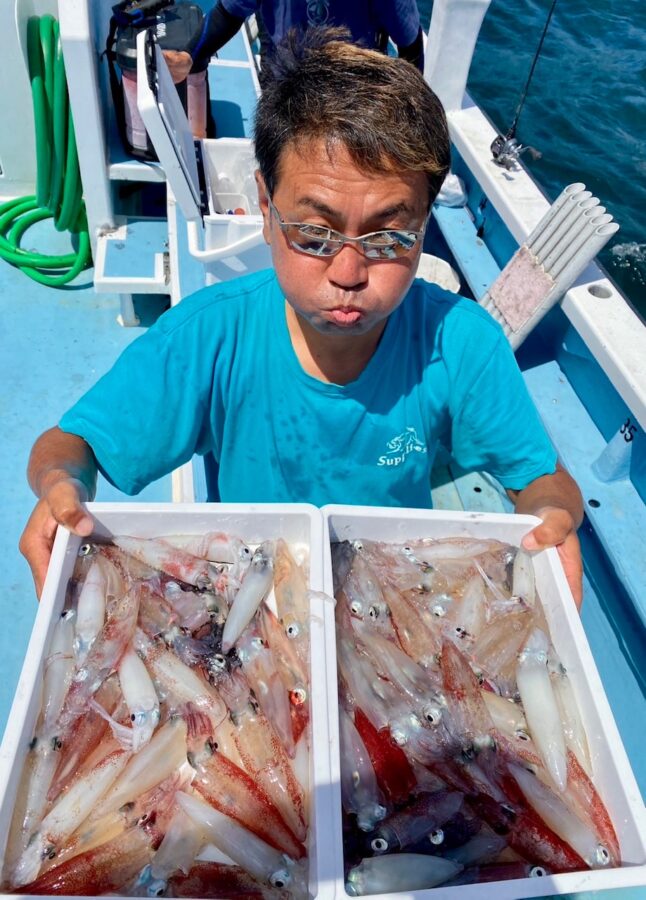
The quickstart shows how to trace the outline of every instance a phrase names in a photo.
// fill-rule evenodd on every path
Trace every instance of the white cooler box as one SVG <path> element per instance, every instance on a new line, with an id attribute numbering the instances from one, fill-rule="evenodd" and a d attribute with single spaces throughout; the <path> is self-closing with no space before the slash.
<path id="1" fill-rule="evenodd" d="M 322 546 L 322 519 L 317 508 L 305 504 L 241 505 L 233 504 L 190 504 L 96 503 L 87 505 L 97 524 L 94 537 L 105 539 L 114 534 L 156 538 L 165 534 L 196 534 L 214 530 L 231 533 L 253 546 L 266 539 L 284 538 L 292 549 L 306 549 L 309 560 L 310 589 L 317 592 L 311 602 L 310 705 L 311 718 L 309 865 L 311 895 L 322 898 L 333 897 L 335 876 L 329 866 L 335 857 L 331 824 L 333 817 L 330 771 L 328 697 L 336 690 L 334 656 L 334 605 L 323 597 Z M 24 759 L 38 718 L 44 655 L 50 643 L 53 630 L 64 604 L 67 584 L 74 567 L 81 540 L 59 527 L 44 589 L 0 752 L 0 857 L 3 858 Z"/>
<path id="2" fill-rule="evenodd" d="M 258 209 L 254 172 L 256 168 L 252 141 L 244 138 L 230 138 L 194 140 L 188 121 L 162 54 L 151 31 L 141 31 L 137 38 L 137 104 L 148 133 L 165 172 L 167 181 L 187 223 L 189 253 L 205 267 L 206 283 L 222 281 L 267 267 L 271 264 L 269 249 L 262 235 L 262 218 Z M 245 211 L 236 215 L 235 209 Z"/>
<path id="3" fill-rule="evenodd" d="M 577 611 L 555 550 L 549 550 L 534 557 L 537 589 L 544 607 L 553 643 L 570 677 L 586 729 L 593 763 L 595 784 L 610 814 L 619 840 L 624 867 L 495 882 L 369 896 L 374 898 L 391 897 L 436 900 L 515 900 L 641 885 L 646 885 L 646 815 L 642 799 L 608 703 Z M 359 539 L 394 542 L 425 538 L 467 537 L 499 540 L 518 546 L 521 539 L 539 520 L 530 516 L 407 509 L 391 509 L 329 505 L 323 507 L 325 543 L 325 592 L 333 594 L 330 542 Z M 332 782 L 335 791 L 334 806 L 336 812 L 334 824 L 338 900 L 347 897 L 343 874 L 343 862 L 338 718 L 330 721 L 331 746 L 336 752 L 332 757 Z M 631 895 L 627 892 L 620 897 L 625 900 Z"/>

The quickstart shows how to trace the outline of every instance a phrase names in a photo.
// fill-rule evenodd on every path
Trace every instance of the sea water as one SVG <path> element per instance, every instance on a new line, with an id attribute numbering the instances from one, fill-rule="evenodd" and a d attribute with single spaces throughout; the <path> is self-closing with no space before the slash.
<path id="1" fill-rule="evenodd" d="M 525 153 L 522 159 L 551 201 L 568 183 L 583 181 L 619 223 L 620 229 L 600 254 L 599 260 L 642 318 L 646 318 L 646 235 L 644 231 L 646 194 L 646 0 L 558 0 L 517 126 L 517 140 L 541 152 L 538 160 Z M 499 130 L 505 133 L 513 122 L 552 0 L 492 0 L 481 30 L 468 82 L 469 91 Z M 417 0 L 424 29 L 429 25 L 433 0 Z"/>

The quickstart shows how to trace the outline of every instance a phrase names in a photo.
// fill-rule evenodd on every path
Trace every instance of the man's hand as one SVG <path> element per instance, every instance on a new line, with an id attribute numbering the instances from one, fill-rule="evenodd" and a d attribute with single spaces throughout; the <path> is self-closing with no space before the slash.
<path id="1" fill-rule="evenodd" d="M 22 535 L 19 546 L 31 568 L 39 599 L 41 594 L 50 557 L 57 525 L 62 525 L 81 537 L 87 537 L 92 531 L 95 524 L 82 503 L 93 498 L 96 489 L 97 467 L 92 449 L 81 437 L 54 427 L 45 432 L 37 439 L 31 452 L 28 468 L 28 480 L 39 501 L 33 511 Z"/>
<path id="2" fill-rule="evenodd" d="M 508 494 L 513 501 L 517 513 L 539 516 L 544 521 L 523 538 L 522 546 L 529 551 L 537 551 L 556 546 L 577 608 L 581 607 L 583 594 L 582 583 L 583 568 L 580 547 L 576 532 L 583 519 L 583 504 L 580 491 L 576 483 L 561 465 L 557 463 L 556 472 L 537 478 L 521 491 L 507 490 Z"/>
<path id="3" fill-rule="evenodd" d="M 534 513 L 544 520 L 523 538 L 522 547 L 529 551 L 538 551 L 551 547 L 556 547 L 569 585 L 577 607 L 580 611 L 583 597 L 582 578 L 583 570 L 580 546 L 572 516 L 567 510 L 555 507 L 546 507 Z"/>
<path id="4" fill-rule="evenodd" d="M 184 81 L 187 77 L 193 65 L 193 60 L 191 56 L 188 52 L 184 51 L 164 50 L 163 54 L 171 75 L 175 84 Z"/>
<path id="5" fill-rule="evenodd" d="M 83 484 L 74 478 L 59 481 L 39 500 L 30 517 L 20 540 L 19 549 L 26 558 L 30 566 L 39 599 L 41 595 L 54 541 L 57 525 L 62 525 L 81 537 L 86 537 L 93 531 L 94 521 L 82 504 L 87 498 L 87 492 Z"/>

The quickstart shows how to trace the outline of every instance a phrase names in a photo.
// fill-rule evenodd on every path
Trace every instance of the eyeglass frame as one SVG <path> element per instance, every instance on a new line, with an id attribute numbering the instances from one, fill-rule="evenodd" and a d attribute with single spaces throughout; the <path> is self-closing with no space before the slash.
<path id="1" fill-rule="evenodd" d="M 406 257 L 413 251 L 425 234 L 431 213 L 430 209 L 425 219 L 421 230 L 400 228 L 382 229 L 355 237 L 351 237 L 327 226 L 306 222 L 288 222 L 283 220 L 268 192 L 267 197 L 270 213 L 274 214 L 277 223 L 291 249 L 302 254 L 327 259 L 336 256 L 343 248 L 347 244 L 355 245 L 366 259 L 382 261 L 391 261 Z M 400 255 L 377 257 L 368 256 L 362 244 L 367 239 L 375 235 L 401 233 L 416 236 L 413 244 Z M 295 244 L 290 238 L 285 229 L 292 227 L 300 228 L 307 226 L 325 229 L 330 233 L 330 237 L 317 239 L 323 244 L 327 241 L 337 241 L 340 246 L 331 253 L 323 254 L 309 251 Z M 378 250 L 380 248 L 376 247 L 372 249 Z M 385 244 L 383 249 L 388 249 Z"/>

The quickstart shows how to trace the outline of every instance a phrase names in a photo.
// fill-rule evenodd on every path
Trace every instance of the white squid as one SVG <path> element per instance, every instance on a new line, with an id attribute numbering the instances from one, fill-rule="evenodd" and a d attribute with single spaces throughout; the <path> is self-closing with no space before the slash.
<path id="1" fill-rule="evenodd" d="M 541 629 L 535 628 L 531 632 L 519 656 L 516 674 L 517 684 L 531 735 L 550 775 L 559 791 L 563 792 L 567 786 L 567 765 L 565 741 L 560 714 L 547 667 L 549 642 L 547 635 Z"/>
<path id="2" fill-rule="evenodd" d="M 245 575 L 240 588 L 233 599 L 225 624 L 222 637 L 222 651 L 225 655 L 235 644 L 240 635 L 251 619 L 271 588 L 273 579 L 273 542 L 268 541 L 261 544 L 254 553 L 250 566 Z"/>
<path id="3" fill-rule="evenodd" d="M 160 711 L 159 702 L 153 682 L 143 662 L 131 646 L 126 652 L 121 659 L 118 669 L 119 682 L 132 722 L 132 730 L 131 737 L 132 749 L 135 753 L 149 742 L 160 720 Z"/>
<path id="4" fill-rule="evenodd" d="M 289 887 L 297 896 L 306 893 L 305 876 L 302 865 L 294 862 L 235 821 L 196 797 L 179 790 L 176 794 L 176 800 L 180 808 L 197 824 L 202 828 L 212 842 L 247 872 L 258 879 L 275 887 Z"/>
<path id="5" fill-rule="evenodd" d="M 351 896 L 360 896 L 370 894 L 384 894 L 393 892 L 421 890 L 442 884 L 457 875 L 464 867 L 459 863 L 437 856 L 408 853 L 400 853 L 363 859 L 361 863 L 350 870 L 346 885 L 346 891 Z"/>
<path id="6" fill-rule="evenodd" d="M 56 855 L 58 849 L 83 822 L 98 801 L 112 785 L 127 763 L 129 756 L 126 752 L 119 750 L 111 754 L 89 772 L 75 781 L 46 815 L 24 851 L 16 867 L 13 878 L 13 887 L 19 887 L 29 883 L 37 877 L 43 861 Z"/>

